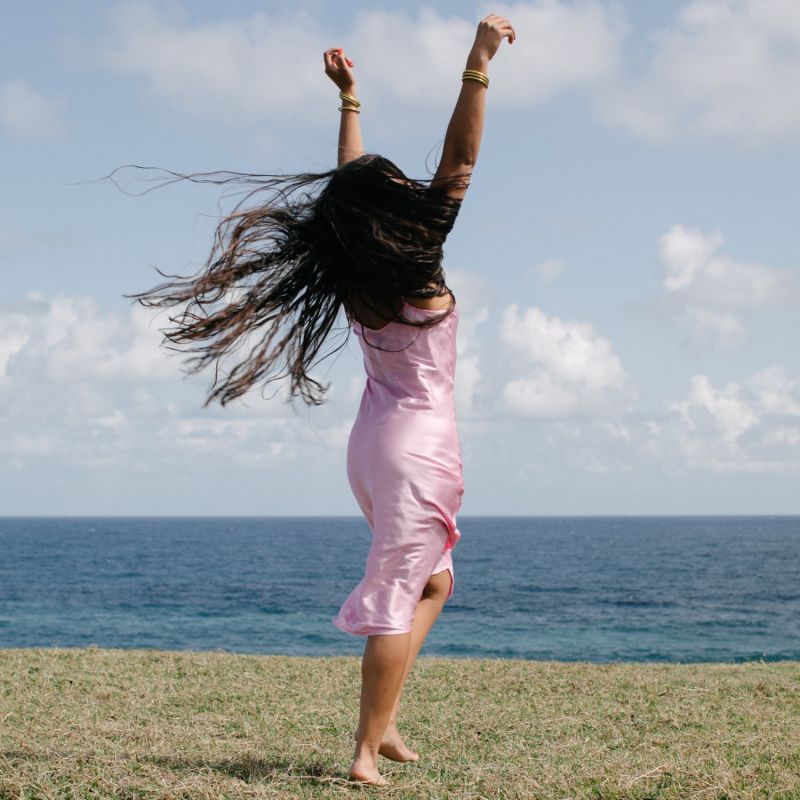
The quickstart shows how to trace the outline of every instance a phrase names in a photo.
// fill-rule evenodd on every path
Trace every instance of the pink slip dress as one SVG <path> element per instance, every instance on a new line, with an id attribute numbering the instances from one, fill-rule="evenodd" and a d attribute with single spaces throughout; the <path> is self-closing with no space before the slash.
<path id="1" fill-rule="evenodd" d="M 464 493 L 461 452 L 455 414 L 454 387 L 458 306 L 441 322 L 424 329 L 392 321 L 377 330 L 352 322 L 363 352 L 366 383 L 347 447 L 347 473 L 349 483 L 373 536 L 363 576 L 332 619 L 334 626 L 354 635 L 405 633 L 411 630 L 416 607 L 431 575 L 447 569 L 450 577 L 449 601 L 454 589 L 452 551 L 461 537 L 455 521 Z M 422 309 L 404 302 L 403 315 L 413 320 L 441 314 L 441 310 Z"/>

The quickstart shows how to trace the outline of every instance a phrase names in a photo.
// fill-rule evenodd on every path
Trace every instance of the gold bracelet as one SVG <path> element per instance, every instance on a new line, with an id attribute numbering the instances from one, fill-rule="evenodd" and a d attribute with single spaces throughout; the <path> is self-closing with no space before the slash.
<path id="1" fill-rule="evenodd" d="M 343 91 L 340 91 L 339 95 L 340 99 L 347 100 L 355 104 L 357 107 L 361 105 L 360 101 L 355 97 L 353 95 Z"/>
<path id="2" fill-rule="evenodd" d="M 341 106 L 337 109 L 340 111 L 348 110 L 353 111 L 359 114 L 360 114 L 360 110 L 358 108 L 352 107 L 345 107 Z"/>
<path id="3" fill-rule="evenodd" d="M 484 73 L 478 70 L 472 69 L 465 69 L 462 74 L 467 75 L 471 75 L 476 76 L 483 79 L 488 80 L 488 76 Z"/>
<path id="4" fill-rule="evenodd" d="M 475 71 L 465 70 L 462 74 L 462 81 L 469 79 L 476 80 L 483 84 L 487 89 L 489 85 L 489 80 L 487 76 L 482 73 Z"/>
<path id="5" fill-rule="evenodd" d="M 489 80 L 488 76 L 481 72 L 476 70 L 465 69 L 462 74 L 462 81 L 468 79 L 476 80 L 484 84 L 487 89 L 489 85 Z"/>

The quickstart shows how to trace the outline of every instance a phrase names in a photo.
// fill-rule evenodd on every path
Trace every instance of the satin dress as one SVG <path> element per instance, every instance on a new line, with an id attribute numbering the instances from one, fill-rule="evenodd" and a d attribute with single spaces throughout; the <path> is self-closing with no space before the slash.
<path id="1" fill-rule="evenodd" d="M 419 328 L 392 321 L 376 331 L 353 321 L 353 329 L 360 342 L 367 377 L 358 412 L 347 444 L 347 472 L 349 484 L 371 530 L 371 544 L 363 577 L 342 604 L 332 623 L 343 631 L 357 635 L 405 633 L 411 630 L 415 610 L 430 576 L 448 569 L 451 585 L 446 600 L 453 596 L 454 584 L 452 552 L 461 536 L 455 520 L 464 494 L 461 451 L 456 421 L 454 395 L 458 305 L 447 318 L 429 328 Z M 404 302 L 403 315 L 417 320 L 441 314 L 441 310 L 422 309 Z"/>

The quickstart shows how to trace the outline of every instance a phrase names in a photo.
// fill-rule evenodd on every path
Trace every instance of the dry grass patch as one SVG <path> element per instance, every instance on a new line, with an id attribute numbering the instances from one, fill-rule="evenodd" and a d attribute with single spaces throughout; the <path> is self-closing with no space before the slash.
<path id="1" fill-rule="evenodd" d="M 649 664 L 419 658 L 408 680 L 401 709 L 399 729 L 421 758 L 415 765 L 380 760 L 390 787 L 359 787 L 347 781 L 360 686 L 360 660 L 354 656 L 320 658 L 154 650 L 108 650 L 88 649 L 0 649 L 0 800 L 119 798 L 142 800 L 174 798 L 294 798 L 349 797 L 354 792 L 398 798 L 492 798 L 625 800 L 800 799 L 800 662 L 752 662 L 744 664 Z"/>

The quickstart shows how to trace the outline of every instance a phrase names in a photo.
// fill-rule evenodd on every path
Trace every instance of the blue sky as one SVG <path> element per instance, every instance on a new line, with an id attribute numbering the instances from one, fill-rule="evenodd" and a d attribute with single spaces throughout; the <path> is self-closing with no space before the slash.
<path id="1" fill-rule="evenodd" d="M 466 489 L 461 514 L 799 513 L 800 359 L 795 342 L 800 304 L 797 179 L 800 157 L 800 6 L 793 0 L 690 0 L 673 3 L 544 1 L 512 4 L 209 3 L 33 2 L 9 6 L 0 35 L 0 141 L 4 158 L 0 255 L 3 283 L 0 322 L 0 514 L 359 514 L 345 475 L 345 447 L 365 379 L 356 337 L 314 373 L 332 384 L 327 404 L 313 409 L 253 393 L 226 408 L 201 408 L 211 375 L 184 376 L 179 358 L 159 346 L 164 319 L 121 296 L 156 284 L 155 265 L 168 272 L 192 272 L 205 260 L 219 210 L 231 205 L 218 188 L 179 183 L 135 198 L 98 179 L 121 164 L 154 165 L 183 172 L 225 169 L 270 173 L 328 169 L 336 164 L 338 90 L 323 73 L 322 51 L 340 45 L 355 62 L 366 151 L 386 153 L 409 174 L 426 177 L 435 167 L 478 21 L 492 11 L 510 18 L 519 37 L 491 60 L 484 136 L 472 182 L 445 250 L 445 270 L 461 309 L 456 390 Z"/>

